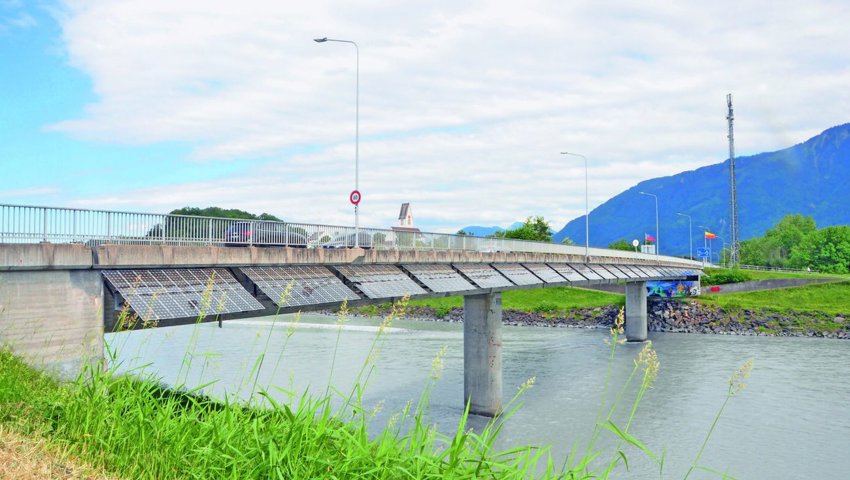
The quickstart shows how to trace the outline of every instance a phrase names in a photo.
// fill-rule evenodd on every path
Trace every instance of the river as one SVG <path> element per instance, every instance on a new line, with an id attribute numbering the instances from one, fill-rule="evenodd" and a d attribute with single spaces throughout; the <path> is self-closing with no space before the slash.
<path id="1" fill-rule="evenodd" d="M 649 333 L 661 365 L 657 379 L 640 404 L 631 432 L 656 453 L 666 452 L 663 478 L 681 478 L 696 455 L 726 394 L 729 376 L 749 358 L 755 364 L 745 390 L 730 400 L 699 463 L 741 479 L 807 479 L 850 478 L 846 460 L 850 447 L 850 342 L 841 340 Z M 227 321 L 221 329 L 213 324 L 155 329 L 107 335 L 107 343 L 116 351 L 121 370 L 142 366 L 168 384 L 184 382 L 191 387 L 215 381 L 203 390 L 211 396 L 234 395 L 247 398 L 255 382 L 285 399 L 285 391 L 324 393 L 332 372 L 331 384 L 348 393 L 369 352 L 380 319 L 356 318 L 344 324 L 337 347 L 338 330 L 333 317 L 305 313 L 295 329 L 289 315 L 273 321 L 269 318 Z M 595 422 L 610 356 L 607 329 L 503 327 L 503 380 L 506 401 L 528 377 L 536 377 L 535 385 L 523 395 L 524 405 L 506 423 L 496 446 L 503 449 L 519 445 L 551 446 L 552 455 L 561 461 L 573 445 L 584 446 Z M 366 389 L 366 407 L 384 402 L 373 423 L 377 429 L 410 400 L 416 401 L 430 377 L 433 357 L 446 345 L 443 371 L 433 390 L 430 419 L 445 434 L 454 431 L 463 406 L 463 330 L 460 324 L 399 319 L 382 338 L 379 360 Z M 611 386 L 622 386 L 642 345 L 620 345 L 615 354 Z M 618 473 L 614 478 L 659 478 L 658 469 L 642 452 L 626 447 L 631 471 Z M 606 432 L 601 445 L 610 452 L 616 441 Z M 251 375 L 265 351 L 258 377 Z M 719 478 L 702 472 L 689 478 Z M 483 420 L 474 418 L 471 425 L 481 427 Z M 628 412 L 614 416 L 621 424 Z M 191 359 L 191 367 L 186 374 L 185 359 Z"/>

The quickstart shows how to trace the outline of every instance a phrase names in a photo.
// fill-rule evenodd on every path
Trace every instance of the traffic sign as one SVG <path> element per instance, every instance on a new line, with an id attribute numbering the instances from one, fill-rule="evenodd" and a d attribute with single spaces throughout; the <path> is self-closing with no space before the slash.
<path id="1" fill-rule="evenodd" d="M 709 249 L 704 247 L 698 247 L 697 252 L 697 256 L 700 258 L 707 259 L 709 256 Z"/>
<path id="2" fill-rule="evenodd" d="M 357 190 L 355 190 L 351 192 L 350 197 L 350 202 L 355 205 L 359 204 L 361 200 L 361 193 Z"/>

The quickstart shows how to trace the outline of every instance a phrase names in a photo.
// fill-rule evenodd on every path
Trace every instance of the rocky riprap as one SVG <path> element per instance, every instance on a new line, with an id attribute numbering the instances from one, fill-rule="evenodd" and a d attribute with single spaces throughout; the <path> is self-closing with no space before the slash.
<path id="1" fill-rule="evenodd" d="M 698 302 L 650 298 L 648 302 L 648 331 L 732 335 L 751 335 L 850 339 L 850 314 L 830 315 L 819 312 L 807 312 L 737 309 L 727 311 L 716 306 L 702 304 Z M 572 310 L 564 316 L 560 313 L 543 313 L 503 310 L 503 321 L 504 325 L 521 326 L 592 328 L 611 328 L 621 307 L 614 305 L 602 307 L 583 307 Z M 438 315 L 434 308 L 426 307 L 408 307 L 406 317 L 435 321 L 460 323 L 463 319 L 463 308 L 453 308 Z M 832 321 L 839 328 L 834 332 L 824 332 L 804 329 L 799 325 L 808 325 Z M 379 315 L 388 313 L 388 311 L 378 311 Z"/>

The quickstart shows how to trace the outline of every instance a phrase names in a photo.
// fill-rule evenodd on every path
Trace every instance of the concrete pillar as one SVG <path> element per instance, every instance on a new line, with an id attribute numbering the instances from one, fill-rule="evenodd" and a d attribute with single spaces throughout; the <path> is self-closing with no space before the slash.
<path id="1" fill-rule="evenodd" d="M 79 373 L 85 363 L 102 359 L 104 354 L 103 325 L 103 283 L 100 272 L 95 270 L 44 270 L 40 271 L 0 271 L 0 348 L 7 347 L 33 365 L 56 373 L 65 378 L 73 378 Z"/>
<path id="2" fill-rule="evenodd" d="M 627 282 L 625 285 L 625 294 L 626 298 L 625 311 L 625 324 L 624 328 L 627 341 L 634 342 L 641 342 L 647 340 L 647 303 L 646 282 Z"/>
<path id="3" fill-rule="evenodd" d="M 500 292 L 491 294 L 464 296 L 464 399 L 470 403 L 470 414 L 493 416 L 499 413 L 502 407 L 502 371 L 501 348 L 502 304 Z"/>

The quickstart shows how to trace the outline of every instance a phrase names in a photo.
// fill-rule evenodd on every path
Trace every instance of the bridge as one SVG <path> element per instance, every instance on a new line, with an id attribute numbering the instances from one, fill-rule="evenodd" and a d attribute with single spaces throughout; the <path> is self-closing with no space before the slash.
<path id="1" fill-rule="evenodd" d="M 419 298 L 464 295 L 464 394 L 474 414 L 493 415 L 502 407 L 501 328 L 501 292 L 512 289 L 575 286 L 624 282 L 626 287 L 625 335 L 630 342 L 647 340 L 646 282 L 652 280 L 699 280 L 700 263 L 672 257 L 508 239 L 281 222 L 11 205 L 0 204 L 0 341 L 34 363 L 72 375 L 84 362 L 103 357 L 103 333 L 123 327 L 115 324 L 128 310 L 140 320 L 136 325 L 165 326 L 254 316 L 332 308 L 346 302 L 352 306 L 399 300 L 404 296 Z"/>

